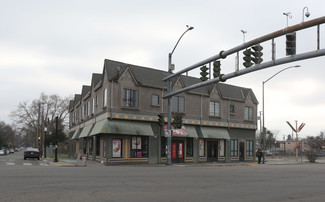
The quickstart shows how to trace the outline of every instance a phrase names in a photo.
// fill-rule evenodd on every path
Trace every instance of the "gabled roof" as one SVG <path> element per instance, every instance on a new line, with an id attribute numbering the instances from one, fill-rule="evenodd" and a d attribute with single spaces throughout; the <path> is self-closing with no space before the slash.
<path id="1" fill-rule="evenodd" d="M 81 100 L 81 95 L 79 94 L 75 94 L 74 101 L 74 108 Z"/>
<path id="2" fill-rule="evenodd" d="M 81 95 L 83 100 L 87 94 L 90 93 L 91 89 L 91 86 L 89 86 L 83 85 L 82 88 L 82 94 Z"/>
<path id="3" fill-rule="evenodd" d="M 106 70 L 107 77 L 109 81 L 113 81 L 117 82 L 122 75 L 126 69 L 130 69 L 131 72 L 138 85 L 154 88 L 167 89 L 167 83 L 162 79 L 168 76 L 168 72 L 160 70 L 129 64 L 111 60 L 105 59 L 104 64 L 104 68 L 103 73 Z M 255 104 L 259 103 L 258 102 L 252 90 L 248 88 L 239 87 L 223 83 L 215 83 L 217 84 L 212 84 L 195 89 L 194 89 L 189 92 L 203 94 L 208 96 L 214 87 L 216 86 L 220 94 L 223 99 L 229 99 L 244 102 L 249 94 Z M 188 86 L 198 83 L 203 82 L 198 78 L 182 75 L 179 77 L 172 79 L 172 87 L 178 79 L 181 79 L 182 83 Z"/>
<path id="4" fill-rule="evenodd" d="M 69 111 L 72 111 L 74 108 L 74 100 L 70 100 L 69 105 Z"/>
<path id="5" fill-rule="evenodd" d="M 103 78 L 103 74 L 95 73 L 92 74 L 92 79 L 91 84 L 93 88 L 97 86 L 102 80 Z"/>

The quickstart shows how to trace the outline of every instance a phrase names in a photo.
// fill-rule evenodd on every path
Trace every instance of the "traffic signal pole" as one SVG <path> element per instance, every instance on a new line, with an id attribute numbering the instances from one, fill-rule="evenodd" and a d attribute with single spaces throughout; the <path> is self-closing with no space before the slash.
<path id="1" fill-rule="evenodd" d="M 308 28 L 314 26 L 325 23 L 325 16 L 323 17 L 318 18 L 308 21 L 304 22 L 288 27 L 285 28 L 263 36 L 250 41 L 242 44 L 226 51 L 222 51 L 218 54 L 202 61 L 192 65 L 184 69 L 170 75 L 169 75 L 162 80 L 165 81 L 182 74 L 198 67 L 202 66 L 211 62 L 219 59 L 223 59 L 230 55 L 239 51 L 250 47 L 257 44 L 285 35 L 285 34 Z"/>
<path id="2" fill-rule="evenodd" d="M 272 61 L 267 62 L 260 64 L 247 68 L 227 74 L 221 76 L 210 80 L 198 83 L 184 88 L 167 94 L 162 98 L 167 98 L 178 94 L 184 92 L 204 86 L 215 83 L 221 81 L 225 81 L 232 78 L 256 71 L 262 70 L 270 67 L 279 65 L 289 63 L 306 59 L 308 59 L 321 56 L 325 56 L 325 49 L 319 49 L 321 50 L 313 51 L 309 52 L 279 59 Z"/>

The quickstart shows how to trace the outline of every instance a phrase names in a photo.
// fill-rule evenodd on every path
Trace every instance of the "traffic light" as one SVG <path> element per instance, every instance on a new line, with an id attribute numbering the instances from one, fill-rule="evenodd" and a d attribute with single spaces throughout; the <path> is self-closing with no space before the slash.
<path id="1" fill-rule="evenodd" d="M 175 114 L 173 117 L 173 119 L 172 124 L 175 129 L 180 129 L 182 126 L 182 115 L 178 114 Z"/>
<path id="2" fill-rule="evenodd" d="M 243 58 L 245 62 L 242 64 L 247 68 L 253 65 L 254 64 L 250 61 L 252 61 L 252 57 L 251 56 L 252 52 L 250 48 L 248 49 L 247 49 L 243 52 L 244 56 Z"/>
<path id="3" fill-rule="evenodd" d="M 158 114 L 158 121 L 161 126 L 164 126 L 164 115 L 162 114 Z"/>
<path id="4" fill-rule="evenodd" d="M 209 80 L 208 79 L 207 75 L 209 74 L 207 71 L 208 69 L 205 65 L 200 68 L 201 72 L 200 75 L 202 76 L 199 78 L 203 81 Z"/>
<path id="5" fill-rule="evenodd" d="M 296 32 L 294 32 L 286 34 L 286 56 L 293 55 L 297 54 L 296 53 Z"/>
<path id="6" fill-rule="evenodd" d="M 213 62 L 213 77 L 216 78 L 220 76 L 221 68 L 220 69 L 221 65 L 220 61 L 217 60 Z"/>
<path id="7" fill-rule="evenodd" d="M 258 64 L 262 63 L 263 59 L 261 58 L 263 55 L 263 53 L 261 52 L 263 49 L 263 47 L 262 46 L 258 44 L 258 45 L 253 46 L 252 48 L 254 51 L 253 50 L 252 54 L 254 57 L 253 59 L 252 57 L 252 61 L 256 64 Z"/>

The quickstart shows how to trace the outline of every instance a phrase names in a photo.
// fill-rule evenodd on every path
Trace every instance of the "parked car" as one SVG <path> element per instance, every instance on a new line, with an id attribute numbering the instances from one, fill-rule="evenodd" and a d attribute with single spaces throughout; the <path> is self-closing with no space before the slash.
<path id="1" fill-rule="evenodd" d="M 325 155 L 325 151 L 319 151 L 317 154 L 318 157 L 324 157 Z"/>
<path id="2" fill-rule="evenodd" d="M 12 148 L 10 148 L 9 151 L 10 153 L 14 153 L 14 149 Z"/>
<path id="3" fill-rule="evenodd" d="M 10 153 L 9 149 L 5 149 L 5 153 L 6 155 Z"/>
<path id="4" fill-rule="evenodd" d="M 1 149 L 0 151 L 0 155 L 5 155 L 5 151 Z"/>
<path id="5" fill-rule="evenodd" d="M 24 160 L 26 160 L 28 158 L 38 158 L 36 159 L 40 160 L 40 152 L 38 148 L 36 148 L 28 147 L 24 152 Z"/>

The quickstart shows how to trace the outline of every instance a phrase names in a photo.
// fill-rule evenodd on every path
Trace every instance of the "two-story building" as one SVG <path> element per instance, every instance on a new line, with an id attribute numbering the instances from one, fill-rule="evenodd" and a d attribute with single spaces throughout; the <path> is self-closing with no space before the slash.
<path id="1" fill-rule="evenodd" d="M 119 163 L 166 163 L 166 139 L 165 135 L 167 118 L 167 100 L 162 98 L 167 92 L 167 84 L 162 79 L 167 76 L 168 72 L 105 59 L 102 74 L 93 74 L 90 86 L 82 86 L 81 94 L 76 94 L 69 107 L 70 119 L 70 134 L 73 134 L 70 143 L 70 155 L 75 158 L 79 152 L 86 154 L 88 159 L 95 160 L 110 164 Z M 216 161 L 220 162 L 255 161 L 255 133 L 257 126 L 257 99 L 251 89 L 220 83 L 216 83 L 173 96 L 171 100 L 172 108 L 172 116 L 180 115 L 182 119 L 182 127 L 172 131 L 172 163 L 182 162 L 186 163 Z M 199 78 L 180 76 L 172 80 L 172 91 L 197 83 L 202 82 Z"/>

